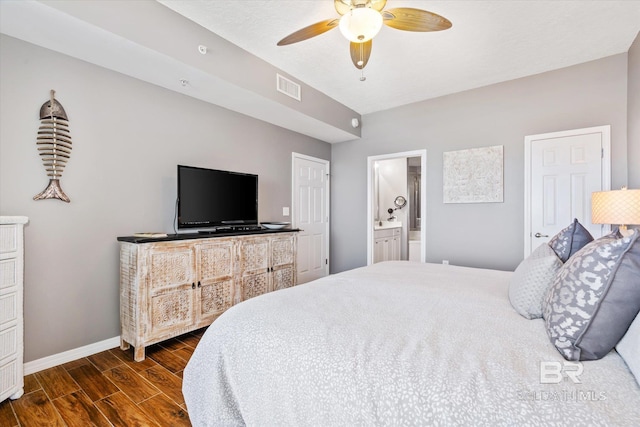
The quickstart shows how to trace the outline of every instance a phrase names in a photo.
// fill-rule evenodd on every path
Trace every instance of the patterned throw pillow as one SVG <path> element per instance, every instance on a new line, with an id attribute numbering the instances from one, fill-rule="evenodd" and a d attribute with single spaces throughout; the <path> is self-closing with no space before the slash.
<path id="1" fill-rule="evenodd" d="M 518 265 L 510 282 L 509 289 L 509 298 L 512 305 L 519 314 L 528 319 L 538 318 L 542 317 L 542 302 L 549 288 L 553 283 L 554 277 L 563 264 L 551 247 L 547 243 L 543 243 Z"/>
<path id="2" fill-rule="evenodd" d="M 572 223 L 557 234 L 548 242 L 549 246 L 554 250 L 563 263 L 565 262 L 574 254 L 588 243 L 594 240 L 589 232 L 579 223 L 576 218 Z"/>
<path id="3" fill-rule="evenodd" d="M 640 310 L 640 233 L 636 232 L 629 236 L 620 238 L 614 233 L 589 243 L 569 259 L 558 272 L 553 284 L 546 296 L 543 305 L 543 316 L 545 320 L 547 332 L 552 342 L 563 356 L 568 360 L 595 360 L 603 357 L 619 342 Z"/>

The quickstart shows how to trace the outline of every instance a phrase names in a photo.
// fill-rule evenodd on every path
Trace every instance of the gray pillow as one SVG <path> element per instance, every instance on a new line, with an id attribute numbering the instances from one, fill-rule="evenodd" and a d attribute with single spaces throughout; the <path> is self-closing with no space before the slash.
<path id="1" fill-rule="evenodd" d="M 554 278 L 557 272 L 563 264 L 554 251 L 547 243 L 543 243 L 524 260 L 517 267 L 510 281 L 509 288 L 509 298 L 513 307 L 519 314 L 528 319 L 542 318 L 542 302 L 549 288 L 553 283 Z"/>
<path id="2" fill-rule="evenodd" d="M 616 347 L 617 351 L 624 360 L 635 377 L 640 386 L 640 314 L 638 314 L 626 333 Z"/>
<path id="3" fill-rule="evenodd" d="M 574 254 L 588 243 L 594 240 L 589 232 L 579 223 L 577 219 L 575 219 L 570 225 L 563 229 L 548 242 L 549 246 L 554 250 L 563 263 L 565 262 Z"/>
<path id="4" fill-rule="evenodd" d="M 569 259 L 558 272 L 553 284 L 546 296 L 543 305 L 543 315 L 549 337 L 561 354 L 568 360 L 595 360 L 603 357 L 619 342 L 640 310 L 640 246 L 639 233 L 635 232 L 631 236 L 619 238 L 613 233 L 588 244 Z"/>

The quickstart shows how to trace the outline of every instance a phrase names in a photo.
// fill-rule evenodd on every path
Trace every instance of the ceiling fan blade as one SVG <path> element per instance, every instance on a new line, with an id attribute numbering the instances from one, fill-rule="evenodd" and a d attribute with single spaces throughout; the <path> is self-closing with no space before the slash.
<path id="1" fill-rule="evenodd" d="M 363 69 L 367 64 L 371 53 L 372 45 L 372 40 L 362 43 L 358 43 L 350 42 L 350 53 L 353 64 L 359 69 Z"/>
<path id="2" fill-rule="evenodd" d="M 368 2 L 365 0 L 334 0 L 334 6 L 338 14 L 343 15 L 348 12 L 352 9 L 356 7 L 357 4 L 365 4 Z M 387 0 L 369 0 L 370 7 L 380 12 L 385 7 Z"/>
<path id="3" fill-rule="evenodd" d="M 394 8 L 382 12 L 383 19 L 383 23 L 388 26 L 399 30 L 421 32 L 438 31 L 445 30 L 451 27 L 452 23 L 447 19 L 437 14 L 420 9 L 408 8 Z"/>
<path id="4" fill-rule="evenodd" d="M 326 32 L 338 26 L 340 19 L 330 19 L 313 24 L 299 30 L 287 36 L 281 40 L 277 44 L 278 46 L 282 46 L 303 41 Z"/>

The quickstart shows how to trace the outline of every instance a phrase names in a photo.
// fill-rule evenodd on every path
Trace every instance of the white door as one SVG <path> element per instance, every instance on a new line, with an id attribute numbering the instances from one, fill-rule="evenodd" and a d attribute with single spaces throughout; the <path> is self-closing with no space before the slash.
<path id="1" fill-rule="evenodd" d="M 293 210 L 292 220 L 294 228 L 299 228 L 297 254 L 297 273 L 298 283 L 304 283 L 328 275 L 329 269 L 329 161 L 293 153 L 293 194 L 292 198 Z"/>
<path id="2" fill-rule="evenodd" d="M 591 222 L 591 196 L 592 192 L 610 189 L 609 153 L 610 149 L 610 126 L 600 127 L 529 136 L 525 137 L 525 189 L 530 190 L 525 192 L 525 258 L 542 243 L 548 241 L 576 218 L 596 239 L 609 229 Z"/>

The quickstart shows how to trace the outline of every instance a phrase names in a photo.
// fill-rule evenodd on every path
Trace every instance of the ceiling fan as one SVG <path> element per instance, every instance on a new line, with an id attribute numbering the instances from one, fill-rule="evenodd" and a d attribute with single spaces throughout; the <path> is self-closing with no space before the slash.
<path id="1" fill-rule="evenodd" d="M 396 8 L 383 10 L 388 0 L 334 0 L 334 5 L 337 12 L 341 17 L 321 21 L 296 31 L 279 41 L 277 45 L 282 46 L 303 41 L 324 33 L 338 26 L 342 33 L 350 42 L 350 53 L 353 64 L 361 70 L 366 66 L 371 53 L 372 39 L 379 31 L 383 24 L 393 28 L 406 31 L 425 32 L 446 30 L 453 25 L 449 20 L 437 14 L 424 10 L 412 8 Z"/>

